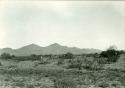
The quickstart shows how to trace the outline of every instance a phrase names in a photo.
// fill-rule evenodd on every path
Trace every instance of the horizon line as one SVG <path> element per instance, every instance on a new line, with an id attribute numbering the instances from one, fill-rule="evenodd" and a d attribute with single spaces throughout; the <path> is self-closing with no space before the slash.
<path id="1" fill-rule="evenodd" d="M 25 47 L 25 46 L 34 45 L 42 47 L 47 47 L 55 44 L 65 47 L 73 48 L 86 49 L 95 49 L 103 51 L 108 49 L 109 48 L 104 49 L 92 48 L 87 47 L 89 48 L 81 48 L 77 46 L 69 46 L 60 44 L 55 42 L 56 43 L 52 43 L 48 45 L 44 46 L 38 45 L 40 44 L 32 43 L 28 44 L 18 47 L 20 48 L 16 48 L 8 47 L 9 46 L 1 48 L 0 49 L 8 48 L 15 49 L 19 49 Z M 116 49 L 119 50 L 125 50 L 125 49 Z M 111 44 L 109 47 L 112 46 Z M 117 46 L 116 45 L 116 47 L 117 47 Z"/>

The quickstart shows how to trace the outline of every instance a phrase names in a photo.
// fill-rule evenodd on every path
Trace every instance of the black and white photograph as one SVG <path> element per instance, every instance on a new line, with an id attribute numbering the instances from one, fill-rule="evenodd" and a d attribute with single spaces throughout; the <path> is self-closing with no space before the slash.
<path id="1" fill-rule="evenodd" d="M 96 0 L 77 0 L 15 0 L 0 0 L 0 88 L 125 88 L 125 1 L 120 0 Z"/>

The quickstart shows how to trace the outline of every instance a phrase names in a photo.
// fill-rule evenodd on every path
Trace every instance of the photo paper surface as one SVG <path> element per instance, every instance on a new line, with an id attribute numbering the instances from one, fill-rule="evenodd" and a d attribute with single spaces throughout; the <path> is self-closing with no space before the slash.
<path id="1" fill-rule="evenodd" d="M 0 3 L 0 88 L 125 88 L 125 1 L 86 1 L 78 0 L 80 1 L 72 0 L 67 1 L 59 0 L 60 1 L 52 0 L 45 1 L 43 0 L 21 0 L 23 1 L 15 0 L 1 0 Z"/>

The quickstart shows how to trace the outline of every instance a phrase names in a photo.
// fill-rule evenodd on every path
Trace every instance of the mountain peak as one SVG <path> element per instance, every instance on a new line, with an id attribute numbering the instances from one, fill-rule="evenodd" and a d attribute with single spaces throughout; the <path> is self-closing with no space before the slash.
<path id="1" fill-rule="evenodd" d="M 44 54 L 63 54 L 69 52 L 75 54 L 87 54 L 96 53 L 100 53 L 100 51 L 95 49 L 82 49 L 75 47 L 69 47 L 61 45 L 57 43 L 54 43 L 46 47 L 42 47 L 36 44 L 32 44 L 34 43 L 27 45 L 17 49 L 5 48 L 0 50 L 0 54 L 4 52 L 7 53 L 19 56 L 27 56 L 33 54 L 38 54 L 38 55 L 42 54 L 46 55 Z"/>
<path id="2" fill-rule="evenodd" d="M 33 43 L 27 46 L 39 46 Z"/>
<path id="3" fill-rule="evenodd" d="M 30 44 L 25 46 L 24 46 L 19 49 L 26 48 L 40 48 L 42 47 L 36 44 Z"/>
<path id="4" fill-rule="evenodd" d="M 54 44 L 49 45 L 49 47 L 56 47 L 61 46 L 61 45 L 57 43 L 52 43 Z"/>
<path id="5" fill-rule="evenodd" d="M 61 45 L 57 43 L 54 43 L 46 47 L 51 48 L 57 48 L 61 47 Z"/>
<path id="6" fill-rule="evenodd" d="M 57 43 L 53 43 L 55 44 L 51 44 L 51 46 L 61 46 Z"/>

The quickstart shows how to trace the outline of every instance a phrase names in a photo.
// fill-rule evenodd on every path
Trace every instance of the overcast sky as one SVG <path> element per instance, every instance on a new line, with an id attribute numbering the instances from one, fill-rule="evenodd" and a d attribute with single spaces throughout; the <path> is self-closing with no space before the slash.
<path id="1" fill-rule="evenodd" d="M 47 46 L 53 43 L 58 43 L 62 45 L 71 46 L 69 47 L 89 48 L 93 48 L 105 50 L 106 49 L 111 45 L 115 45 L 120 49 L 125 49 L 125 28 L 123 24 L 125 23 L 125 2 L 121 1 L 108 1 L 110 2 L 104 1 L 100 1 L 102 2 L 96 1 L 19 1 L 0 1 L 0 48 L 6 47 L 17 48 L 33 43 L 37 44 L 41 46 Z"/>

